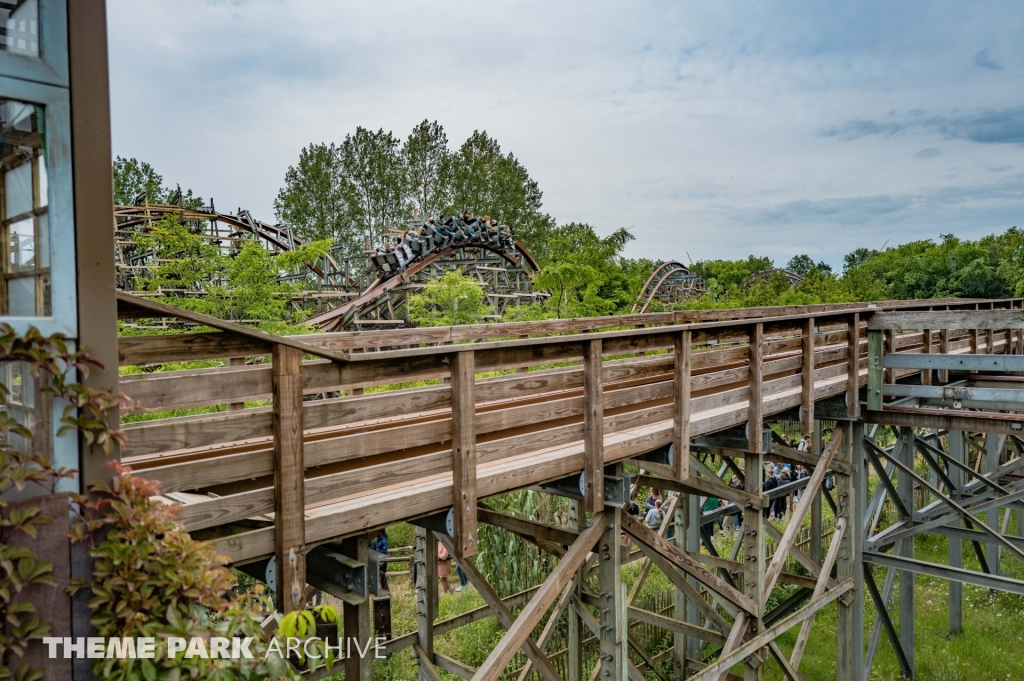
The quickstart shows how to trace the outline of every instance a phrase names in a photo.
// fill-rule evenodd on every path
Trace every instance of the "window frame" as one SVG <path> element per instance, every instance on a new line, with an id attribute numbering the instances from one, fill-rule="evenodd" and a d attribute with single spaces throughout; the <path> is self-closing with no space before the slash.
<path id="1" fill-rule="evenodd" d="M 25 333 L 32 325 L 45 335 L 61 333 L 70 338 L 77 338 L 77 303 L 76 252 L 70 135 L 70 113 L 69 94 L 66 89 L 4 76 L 0 76 L 0 96 L 43 106 L 46 130 L 46 152 L 48 199 L 48 226 L 49 230 L 51 317 L 28 317 L 0 316 L 0 321 L 11 325 L 17 333 Z"/>
<path id="2" fill-rule="evenodd" d="M 0 51 L 0 76 L 4 76 L 67 88 L 69 84 L 67 9 L 66 0 L 37 0 L 39 11 L 39 57 L 32 57 Z"/>

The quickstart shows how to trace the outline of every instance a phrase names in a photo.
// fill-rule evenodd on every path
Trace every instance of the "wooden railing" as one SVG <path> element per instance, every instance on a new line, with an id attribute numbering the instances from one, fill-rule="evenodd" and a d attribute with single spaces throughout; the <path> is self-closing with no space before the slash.
<path id="1" fill-rule="evenodd" d="M 674 442 L 684 452 L 691 438 L 750 422 L 748 448 L 760 450 L 762 423 L 767 416 L 802 407 L 805 423 L 811 423 L 815 400 L 847 394 L 846 417 L 857 416 L 857 389 L 868 379 L 862 317 L 880 308 L 819 305 L 766 318 L 764 310 L 673 313 L 460 328 L 314 335 L 284 339 L 242 332 L 224 323 L 222 332 L 124 338 L 119 346 L 122 365 L 146 365 L 174 361 L 245 357 L 247 364 L 124 376 L 119 388 L 135 401 L 125 414 L 150 420 L 124 423 L 128 441 L 122 459 L 141 475 L 162 482 L 162 494 L 185 505 L 179 517 L 191 533 L 218 539 L 218 553 L 239 564 L 276 555 L 280 581 L 299 603 L 303 593 L 303 556 L 308 546 L 455 506 L 455 541 L 465 556 L 475 553 L 477 499 L 584 471 L 588 508 L 601 508 L 604 466 Z M 910 332 L 892 337 L 894 351 L 919 349 L 924 335 Z M 953 331 L 944 341 L 950 353 L 972 345 L 972 335 Z M 986 342 L 996 353 L 1018 339 L 997 331 Z M 689 457 L 677 456 L 667 475 L 685 480 Z M 950 301 L 941 307 L 975 309 L 977 302 Z M 985 302 L 985 306 L 1021 307 L 1022 300 Z M 899 304 L 899 308 L 927 309 L 938 302 Z M 387 345 L 442 344 L 396 350 L 380 349 Z M 224 410 L 224 405 L 265 402 L 252 408 Z M 177 416 L 173 410 L 197 409 L 202 412 Z"/>

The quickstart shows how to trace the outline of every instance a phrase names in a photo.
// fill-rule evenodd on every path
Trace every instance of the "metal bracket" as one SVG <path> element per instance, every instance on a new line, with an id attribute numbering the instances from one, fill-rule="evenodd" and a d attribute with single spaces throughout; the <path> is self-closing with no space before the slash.
<path id="1" fill-rule="evenodd" d="M 365 602 L 368 596 L 368 566 L 338 552 L 337 547 L 338 542 L 313 548 L 306 554 L 306 579 L 309 584 L 350 604 L 357 605 Z M 376 582 L 376 570 L 374 570 L 372 579 Z"/>
<path id="2" fill-rule="evenodd" d="M 415 519 L 409 521 L 410 524 L 450 537 L 454 537 L 454 520 L 453 507 L 446 510 L 426 516 Z"/>
<path id="3" fill-rule="evenodd" d="M 698 437 L 691 440 L 691 447 L 710 449 L 720 449 L 745 452 L 749 450 L 747 430 L 749 423 L 742 426 L 738 426 L 713 434 Z M 762 432 L 762 451 L 767 452 L 771 450 L 771 428 L 764 428 Z"/>
<path id="4" fill-rule="evenodd" d="M 581 474 L 541 484 L 533 488 L 543 492 L 580 500 L 584 499 L 585 481 L 585 475 Z M 604 484 L 605 506 L 622 507 L 629 503 L 629 495 L 631 476 L 616 476 L 604 475 Z"/>
<path id="5" fill-rule="evenodd" d="M 674 444 L 669 444 L 656 449 L 641 455 L 634 457 L 637 460 L 650 462 L 668 466 L 673 466 L 674 456 Z"/>
<path id="6" fill-rule="evenodd" d="M 848 414 L 846 394 L 844 394 L 816 401 L 814 407 L 814 418 L 820 420 L 855 421 L 859 418 L 851 417 Z M 802 417 L 802 406 L 800 410 Z"/>

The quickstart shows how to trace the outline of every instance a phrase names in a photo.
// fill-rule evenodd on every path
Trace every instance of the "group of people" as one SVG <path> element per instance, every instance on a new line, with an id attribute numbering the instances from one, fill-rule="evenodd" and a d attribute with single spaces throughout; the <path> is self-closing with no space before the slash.
<path id="1" fill-rule="evenodd" d="M 382 281 L 405 269 L 409 263 L 421 256 L 453 246 L 479 246 L 505 250 L 514 250 L 515 244 L 511 228 L 487 216 L 473 217 L 467 214 L 460 217 L 430 219 L 422 223 L 415 223 L 399 237 L 395 237 L 392 242 L 376 249 L 370 257 Z"/>

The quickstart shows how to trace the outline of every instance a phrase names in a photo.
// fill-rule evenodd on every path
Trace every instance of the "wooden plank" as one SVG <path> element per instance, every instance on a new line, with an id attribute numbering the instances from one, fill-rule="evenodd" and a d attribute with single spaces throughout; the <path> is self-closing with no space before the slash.
<path id="1" fill-rule="evenodd" d="M 476 673 L 476 669 L 457 660 L 442 654 L 435 651 L 433 654 L 433 661 L 436 666 L 452 675 L 470 681 Z"/>
<path id="2" fill-rule="evenodd" d="M 674 491 L 687 494 L 695 494 L 706 497 L 711 496 L 730 501 L 741 506 L 749 505 L 759 511 L 762 507 L 762 496 L 758 494 L 735 489 L 721 482 L 692 475 L 684 482 L 679 482 L 670 478 L 656 477 L 644 474 L 639 476 L 642 485 Z M 644 461 L 636 461 L 637 465 L 641 466 L 654 472 L 669 473 L 671 469 Z"/>
<path id="3" fill-rule="evenodd" d="M 973 330 L 977 329 L 988 330 L 1015 328 L 1024 328 L 1024 310 L 1017 309 L 1001 310 L 987 310 L 925 311 L 896 311 L 875 313 L 868 319 L 869 329 L 940 329 Z"/>
<path id="4" fill-rule="evenodd" d="M 860 323 L 858 313 L 853 313 L 849 318 L 849 327 L 847 343 L 847 348 L 848 380 L 846 397 L 847 405 L 847 415 L 851 418 L 859 418 L 859 391 L 860 343 L 859 339 Z"/>
<path id="5" fill-rule="evenodd" d="M 418 642 L 413 645 L 419 668 L 419 677 L 420 681 L 443 681 L 441 676 L 434 667 L 432 661 L 432 655 L 426 652 Z"/>
<path id="6" fill-rule="evenodd" d="M 683 330 L 676 337 L 674 356 L 673 442 L 674 456 L 673 466 L 674 478 L 679 481 L 685 481 L 689 476 L 690 450 L 691 375 L 692 365 L 691 351 L 692 347 L 692 332 Z"/>
<path id="7" fill-rule="evenodd" d="M 803 383 L 802 388 L 801 415 L 802 432 L 806 434 L 813 431 L 814 423 L 814 394 L 815 344 L 816 319 L 810 316 L 805 322 L 802 331 L 802 362 L 801 371 Z"/>
<path id="8" fill-rule="evenodd" d="M 452 448 L 454 523 L 454 538 L 455 555 L 462 560 L 477 554 L 477 521 L 476 466 L 475 399 L 474 395 L 475 375 L 474 353 L 470 351 L 461 351 L 454 354 L 452 363 L 451 384 L 452 420 Z"/>
<path id="9" fill-rule="evenodd" d="M 284 614 L 303 609 L 305 604 L 305 520 L 304 473 L 302 407 L 302 352 L 290 346 L 275 345 L 273 349 L 273 394 L 274 470 L 275 550 L 278 592 L 278 610 Z"/>
<path id="10" fill-rule="evenodd" d="M 597 339 L 588 342 L 584 359 L 584 479 L 585 489 L 584 498 L 586 511 L 593 513 L 600 511 L 604 506 L 603 450 L 604 446 L 604 413 L 601 364 L 602 366 L 602 341 Z"/>
<path id="11" fill-rule="evenodd" d="M 538 647 L 542 650 L 546 647 L 555 631 L 562 614 L 566 611 L 575 591 L 574 585 L 571 582 L 563 591 L 561 596 L 552 611 L 537 641 Z M 528 659 L 518 677 L 518 681 L 527 681 L 533 670 L 533 662 Z"/>
<path id="12" fill-rule="evenodd" d="M 750 356 L 749 360 L 748 409 L 748 424 L 747 428 L 748 446 L 749 451 L 756 452 L 761 452 L 763 447 L 762 435 L 763 423 L 763 380 L 762 376 L 763 364 L 763 323 L 756 323 L 751 328 L 749 338 Z"/>
<path id="13" fill-rule="evenodd" d="M 272 350 L 272 343 L 229 332 L 205 332 L 207 333 L 174 334 L 151 336 L 127 336 L 118 338 L 118 357 L 120 366 L 142 365 L 264 355 L 270 354 Z"/>

